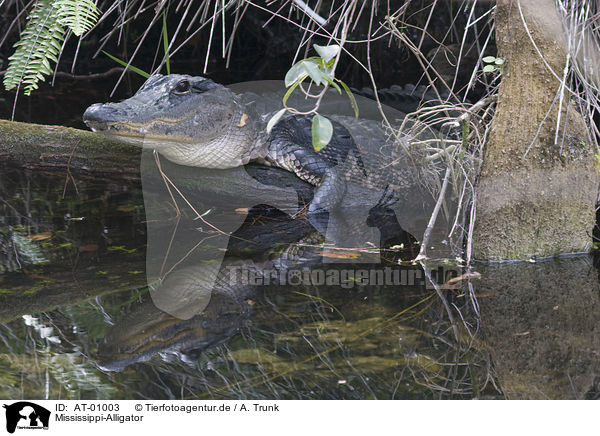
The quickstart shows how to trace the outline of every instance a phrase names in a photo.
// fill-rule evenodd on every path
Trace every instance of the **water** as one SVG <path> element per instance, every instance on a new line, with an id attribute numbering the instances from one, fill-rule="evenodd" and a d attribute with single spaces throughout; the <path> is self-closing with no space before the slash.
<path id="1" fill-rule="evenodd" d="M 600 314 L 597 270 L 591 257 L 567 258 L 547 262 L 475 267 L 482 277 L 437 291 L 424 280 L 420 267 L 397 261 L 415 257 L 414 239 L 400 232 L 384 213 L 370 219 L 383 236 L 379 249 L 344 250 L 324 244 L 302 213 L 295 219 L 272 208 L 243 209 L 236 204 L 214 206 L 204 197 L 193 203 L 205 220 L 200 219 L 179 199 L 182 215 L 178 218 L 170 198 L 165 198 L 160 183 L 131 184 L 76 178 L 76 187 L 63 176 L 3 168 L 0 180 L 0 397 L 15 399 L 416 399 L 597 398 L 599 389 Z M 467 272 L 456 263 L 433 264 L 439 282 Z M 228 237 L 208 225 L 214 223 L 234 236 Z M 293 271 L 309 275 L 295 279 Z"/>

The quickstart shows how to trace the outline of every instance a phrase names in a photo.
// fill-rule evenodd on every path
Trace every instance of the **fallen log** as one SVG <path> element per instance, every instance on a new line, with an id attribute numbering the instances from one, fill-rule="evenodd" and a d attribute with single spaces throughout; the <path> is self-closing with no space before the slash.
<path id="1" fill-rule="evenodd" d="M 139 172 L 139 164 L 141 153 L 139 148 L 121 143 L 90 132 L 64 127 L 33 124 L 0 120 L 0 161 L 12 166 L 45 171 L 64 171 L 87 176 L 95 176 L 137 181 L 140 179 Z"/>
<path id="2" fill-rule="evenodd" d="M 121 143 L 91 132 L 62 127 L 19 123 L 0 120 L 0 163 L 35 170 L 61 172 L 74 177 L 95 177 L 123 183 L 143 184 L 144 198 L 151 194 L 171 199 L 151 150 L 143 151 L 137 147 Z M 286 170 L 254 164 L 228 169 L 211 169 L 190 167 L 173 164 L 164 158 L 160 158 L 160 167 L 187 200 L 194 204 L 202 203 L 206 210 L 213 207 L 221 207 L 226 210 L 233 208 L 248 208 L 260 204 L 271 205 L 293 215 L 302 209 L 312 200 L 314 187 Z M 414 235 L 422 235 L 432 208 L 432 199 L 418 183 L 406 188 L 401 194 L 402 199 L 394 208 L 398 221 L 403 229 Z M 346 209 L 364 209 L 383 194 L 357 185 L 349 186 L 343 204 Z M 439 235 L 442 240 L 445 228 Z M 442 222 L 441 227 L 448 225 Z"/>
<path id="3" fill-rule="evenodd" d="M 0 163 L 31 170 L 70 174 L 74 176 L 99 178 L 123 182 L 140 183 L 142 170 L 146 183 L 143 188 L 153 189 L 164 184 L 149 151 L 145 152 L 146 158 L 142 161 L 142 150 L 138 147 L 122 143 L 91 132 L 66 127 L 32 124 L 0 120 Z M 166 174 L 177 174 L 177 183 L 188 192 L 193 191 L 198 195 L 212 194 L 209 200 L 229 205 L 236 204 L 241 197 L 246 200 L 242 203 L 263 202 L 268 199 L 278 204 L 288 204 L 290 189 L 297 191 L 300 199 L 307 203 L 312 196 L 313 187 L 285 170 L 251 164 L 244 169 L 238 168 L 221 170 L 213 169 L 201 169 L 176 165 L 163 158 L 160 163 Z"/>

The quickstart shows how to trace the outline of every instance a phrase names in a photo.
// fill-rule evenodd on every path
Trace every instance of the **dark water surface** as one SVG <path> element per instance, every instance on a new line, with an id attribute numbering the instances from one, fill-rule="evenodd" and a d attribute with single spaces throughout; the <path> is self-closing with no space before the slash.
<path id="1" fill-rule="evenodd" d="M 172 205 L 156 190 L 104 181 L 2 168 L 0 183 L 0 397 L 15 399 L 199 399 L 347 399 L 598 398 L 600 378 L 600 308 L 597 270 L 591 257 L 566 258 L 545 262 L 475 267 L 482 277 L 439 292 L 426 284 L 421 267 L 397 262 L 415 256 L 414 239 L 399 232 L 384 211 L 369 220 L 383 234 L 380 249 L 347 250 L 325 246 L 302 213 L 294 219 L 272 207 L 242 208 L 196 203 L 203 220 L 182 206 L 179 219 Z M 456 263 L 432 264 L 432 269 L 451 277 L 467 272 Z M 231 223 L 232 238 L 208 225 L 218 221 L 221 232 Z M 359 271 L 381 271 L 365 280 Z"/>

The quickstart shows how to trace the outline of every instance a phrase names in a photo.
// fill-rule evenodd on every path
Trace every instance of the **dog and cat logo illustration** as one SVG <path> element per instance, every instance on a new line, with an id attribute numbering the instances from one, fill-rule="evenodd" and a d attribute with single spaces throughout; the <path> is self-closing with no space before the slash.
<path id="1" fill-rule="evenodd" d="M 25 401 L 21 401 L 8 405 L 4 405 L 6 417 L 6 429 L 10 434 L 14 433 L 17 428 L 22 429 L 48 429 L 51 412 L 45 408 L 34 403 Z"/>

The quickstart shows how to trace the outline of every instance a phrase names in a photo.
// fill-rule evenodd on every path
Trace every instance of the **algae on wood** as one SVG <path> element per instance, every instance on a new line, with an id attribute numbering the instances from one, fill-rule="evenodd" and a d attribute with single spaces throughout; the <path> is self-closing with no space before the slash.
<path id="1" fill-rule="evenodd" d="M 111 140 L 91 132 L 58 126 L 50 126 L 0 120 L 0 161 L 15 166 L 39 170 L 60 171 L 69 171 L 75 173 L 135 180 L 139 180 L 139 163 L 141 152 L 139 148 Z"/>
<path id="2" fill-rule="evenodd" d="M 92 132 L 63 127 L 32 124 L 0 120 L 0 162 L 13 166 L 42 171 L 48 171 L 87 177 L 103 178 L 111 180 L 139 182 L 142 150 L 138 147 L 127 145 Z M 301 200 L 308 202 L 312 196 L 313 187 L 289 172 L 276 168 L 253 165 L 247 166 L 247 173 L 257 180 L 240 177 L 241 168 L 235 168 L 222 170 L 202 169 L 181 166 L 170 163 L 167 159 L 161 157 L 161 165 L 166 172 L 178 173 L 180 182 L 184 181 L 184 187 L 198 194 L 211 193 L 211 200 L 228 205 L 242 198 L 249 200 L 270 198 L 279 203 L 289 202 L 289 188 L 296 189 Z M 144 187 L 151 190 L 165 182 L 153 168 L 157 178 Z M 155 166 L 154 160 L 148 159 L 143 165 Z"/>

